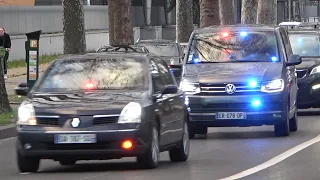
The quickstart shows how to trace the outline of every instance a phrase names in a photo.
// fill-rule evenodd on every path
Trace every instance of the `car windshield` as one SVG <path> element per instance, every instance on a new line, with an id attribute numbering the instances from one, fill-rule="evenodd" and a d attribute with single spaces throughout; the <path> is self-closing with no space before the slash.
<path id="1" fill-rule="evenodd" d="M 36 92 L 61 92 L 91 90 L 145 90 L 148 86 L 148 76 L 145 75 L 147 71 L 147 66 L 144 60 L 129 58 L 102 58 L 92 58 L 77 60 L 70 60 L 56 61 L 47 71 L 37 87 L 35 89 Z"/>
<path id="2" fill-rule="evenodd" d="M 198 63 L 212 63 L 235 62 L 264 62 L 279 61 L 278 52 L 277 41 L 275 32 L 251 32 L 244 31 L 240 32 L 225 32 L 203 33 L 195 35 L 193 39 L 192 46 L 190 47 L 188 55 L 189 55 L 187 63 L 189 64 Z"/>
<path id="3" fill-rule="evenodd" d="M 142 45 L 146 47 L 150 53 L 154 54 L 158 56 L 169 57 L 177 57 L 179 56 L 179 52 L 177 47 L 176 44 L 170 43 L 140 43 L 140 45 Z"/>
<path id="4" fill-rule="evenodd" d="M 319 44 L 320 46 L 319 36 L 316 34 L 289 34 L 290 42 L 294 54 L 297 54 L 301 56 L 320 56 L 320 49 Z"/>

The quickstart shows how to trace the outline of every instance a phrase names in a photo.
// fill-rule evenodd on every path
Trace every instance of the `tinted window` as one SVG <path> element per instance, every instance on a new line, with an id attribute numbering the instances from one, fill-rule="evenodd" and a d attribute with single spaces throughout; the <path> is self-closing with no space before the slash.
<path id="1" fill-rule="evenodd" d="M 298 54 L 301 56 L 320 56 L 319 40 L 319 36 L 315 34 L 290 34 L 289 37 L 292 48 L 294 54 Z"/>
<path id="2" fill-rule="evenodd" d="M 193 39 L 192 45 L 189 52 L 188 63 L 202 63 L 225 62 L 265 62 L 278 61 L 278 49 L 276 36 L 275 32 L 231 32 L 225 31 L 227 32 L 206 33 L 196 34 Z"/>
<path id="3" fill-rule="evenodd" d="M 148 77 L 146 71 L 145 61 L 136 59 L 126 58 L 122 59 L 94 58 L 89 59 L 73 60 L 57 61 L 46 73 L 36 89 L 36 91 L 45 91 L 54 92 L 59 91 L 59 92 L 83 90 L 87 89 L 106 90 L 143 90 L 148 88 Z"/>
<path id="4" fill-rule="evenodd" d="M 169 43 L 164 44 L 160 43 L 139 43 L 139 45 L 145 46 L 148 50 L 149 52 L 158 56 L 169 57 L 175 56 L 179 56 L 179 51 L 177 46 L 175 45 L 177 44 Z"/>
<path id="5" fill-rule="evenodd" d="M 150 61 L 150 69 L 152 77 L 152 81 L 154 92 L 161 92 L 163 89 L 165 85 L 164 84 L 160 76 L 159 68 L 158 67 L 154 61 L 152 61 L 154 60 Z"/>
<path id="6" fill-rule="evenodd" d="M 168 68 L 164 62 L 158 61 L 157 66 L 158 64 L 160 74 L 163 81 L 165 85 L 173 85 L 175 84 L 173 79 L 172 76 L 172 75 Z"/>

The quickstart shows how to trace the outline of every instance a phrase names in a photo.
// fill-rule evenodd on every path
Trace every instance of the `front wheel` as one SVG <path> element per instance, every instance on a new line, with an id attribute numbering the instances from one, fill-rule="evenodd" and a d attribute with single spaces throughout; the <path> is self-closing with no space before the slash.
<path id="1" fill-rule="evenodd" d="M 23 156 L 17 149 L 17 162 L 19 170 L 22 173 L 27 173 L 31 172 L 33 173 L 38 171 L 40 163 L 40 160 L 36 158 Z"/>
<path id="2" fill-rule="evenodd" d="M 184 125 L 183 135 L 182 138 L 177 147 L 169 151 L 169 154 L 171 161 L 175 162 L 179 162 L 186 161 L 188 159 L 190 146 L 189 135 L 189 131 L 187 122 L 185 122 Z"/>
<path id="3" fill-rule="evenodd" d="M 286 119 L 284 120 L 280 123 L 274 126 L 275 136 L 281 137 L 284 136 L 289 136 L 290 132 L 289 125 L 289 106 L 287 109 Z"/>
<path id="4" fill-rule="evenodd" d="M 145 154 L 137 157 L 137 162 L 142 166 L 147 169 L 153 169 L 157 167 L 159 163 L 160 155 L 159 140 L 159 136 L 158 129 L 154 126 L 152 130 L 152 139 L 150 144 Z"/>
<path id="5" fill-rule="evenodd" d="M 294 117 L 289 120 L 289 128 L 290 132 L 294 132 L 298 130 L 298 124 L 297 109 L 294 116 Z"/>

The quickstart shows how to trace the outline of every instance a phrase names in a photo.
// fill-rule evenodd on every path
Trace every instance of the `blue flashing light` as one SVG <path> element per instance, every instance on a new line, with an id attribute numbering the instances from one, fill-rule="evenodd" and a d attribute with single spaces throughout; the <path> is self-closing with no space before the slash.
<path id="1" fill-rule="evenodd" d="M 195 64 L 199 63 L 201 61 L 197 58 L 194 58 L 193 61 Z"/>
<path id="2" fill-rule="evenodd" d="M 274 57 L 271 57 L 272 62 L 276 62 L 277 61 L 277 57 L 273 56 Z"/>
<path id="3" fill-rule="evenodd" d="M 251 88 L 253 88 L 257 87 L 257 81 L 253 80 L 250 80 L 249 83 L 248 83 Z"/>
<path id="4" fill-rule="evenodd" d="M 252 106 L 256 107 L 260 107 L 261 105 L 261 101 L 259 100 L 254 100 L 251 102 Z"/>
<path id="5" fill-rule="evenodd" d="M 249 34 L 248 33 L 244 31 L 242 31 L 241 33 L 240 31 L 240 36 L 245 37 Z"/>

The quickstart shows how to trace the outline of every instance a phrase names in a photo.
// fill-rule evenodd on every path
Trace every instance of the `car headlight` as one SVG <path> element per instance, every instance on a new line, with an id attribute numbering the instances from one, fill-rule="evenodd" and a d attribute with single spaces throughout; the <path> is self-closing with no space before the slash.
<path id="1" fill-rule="evenodd" d="M 262 83 L 261 90 L 263 92 L 272 93 L 276 92 L 280 92 L 283 91 L 284 87 L 284 81 L 282 79 L 278 79 L 276 80 L 275 80 L 267 82 Z"/>
<path id="2" fill-rule="evenodd" d="M 17 125 L 36 125 L 37 123 L 35 115 L 35 111 L 33 106 L 32 103 L 26 102 L 26 101 L 22 103 L 18 109 L 18 118 Z"/>
<path id="3" fill-rule="evenodd" d="M 195 83 L 185 82 L 182 81 L 180 84 L 180 87 L 179 88 L 187 94 L 195 94 L 200 92 L 200 90 L 199 83 Z"/>
<path id="4" fill-rule="evenodd" d="M 125 106 L 122 111 L 119 118 L 118 123 L 139 123 L 141 122 L 141 118 L 142 108 L 140 104 L 139 103 L 131 102 Z"/>
<path id="5" fill-rule="evenodd" d="M 320 73 L 320 66 L 316 66 L 318 67 L 313 68 L 311 72 L 310 71 L 310 75 Z"/>

